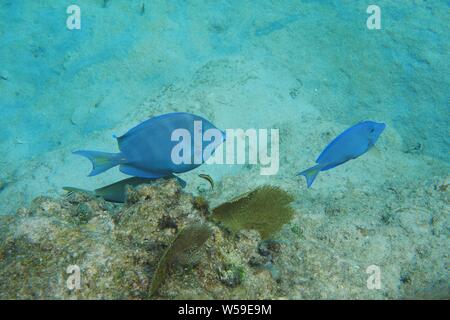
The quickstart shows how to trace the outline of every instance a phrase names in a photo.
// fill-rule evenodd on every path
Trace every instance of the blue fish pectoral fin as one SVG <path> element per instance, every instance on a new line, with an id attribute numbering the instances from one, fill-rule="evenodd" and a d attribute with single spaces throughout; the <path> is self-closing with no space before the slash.
<path id="1" fill-rule="evenodd" d="M 88 176 L 94 176 L 103 172 L 113 167 L 119 165 L 123 161 L 123 157 L 121 153 L 111 153 L 95 151 L 79 150 L 72 153 L 83 156 L 87 158 L 91 161 L 93 167 L 91 171 Z"/>
<path id="2" fill-rule="evenodd" d="M 299 173 L 297 174 L 300 175 L 301 175 L 305 177 L 307 182 L 307 187 L 310 188 L 316 177 L 323 167 L 324 166 L 319 164 L 317 165 L 312 167 L 306 170 Z"/>
<path id="3" fill-rule="evenodd" d="M 171 175 L 161 173 L 157 173 L 149 172 L 146 171 L 127 164 L 121 164 L 119 170 L 123 173 L 128 175 L 137 177 L 153 179 L 170 176 Z"/>
<path id="4" fill-rule="evenodd" d="M 172 173 L 172 177 L 174 177 L 183 189 L 184 188 L 185 188 L 187 184 L 186 181 L 177 176 L 173 174 Z"/>

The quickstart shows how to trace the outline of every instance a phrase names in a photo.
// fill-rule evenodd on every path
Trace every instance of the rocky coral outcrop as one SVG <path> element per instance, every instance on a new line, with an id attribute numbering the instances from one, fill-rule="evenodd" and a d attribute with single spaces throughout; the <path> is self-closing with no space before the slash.
<path id="1" fill-rule="evenodd" d="M 123 205 L 115 205 L 85 194 L 74 193 L 62 199 L 43 197 L 35 199 L 29 209 L 20 209 L 15 216 L 1 216 L 0 228 L 0 299 L 112 299 L 193 298 L 274 298 L 276 294 L 276 283 L 268 271 L 248 263 L 252 259 L 265 259 L 258 252 L 259 234 L 254 231 L 243 231 L 231 234 L 208 222 L 206 218 L 208 211 L 206 202 L 182 191 L 176 181 L 171 180 L 151 185 L 144 185 L 129 189 L 127 202 Z M 152 278 L 159 261 L 181 230 L 193 224 L 207 225 L 211 233 L 202 247 L 188 254 L 180 254 L 166 267 L 164 279 L 155 294 L 151 293 Z M 79 270 L 79 289 L 75 280 L 75 270 Z"/>

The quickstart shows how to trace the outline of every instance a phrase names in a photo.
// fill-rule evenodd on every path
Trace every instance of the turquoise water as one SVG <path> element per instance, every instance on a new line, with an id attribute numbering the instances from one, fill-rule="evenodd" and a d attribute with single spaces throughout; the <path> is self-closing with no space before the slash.
<path id="1" fill-rule="evenodd" d="M 340 210 L 361 217 L 353 208 L 363 202 L 360 193 L 372 194 L 368 223 L 384 212 L 404 207 L 425 209 L 430 219 L 443 216 L 444 225 L 448 223 L 449 126 L 450 122 L 449 0 L 405 1 L 384 0 L 376 1 L 382 12 L 380 30 L 369 30 L 366 25 L 368 1 L 325 0 L 265 1 L 105 1 L 50 1 L 0 0 L 0 127 L 2 156 L 0 160 L 0 214 L 10 215 L 39 195 L 60 196 L 64 185 L 93 189 L 126 176 L 115 169 L 97 177 L 86 177 L 90 169 L 88 161 L 70 154 L 73 149 L 117 150 L 112 134 L 121 134 L 150 116 L 176 111 L 191 112 L 205 117 L 221 128 L 280 128 L 280 172 L 274 176 L 259 176 L 256 169 L 245 166 L 205 166 L 181 176 L 188 182 L 188 192 L 206 194 L 214 205 L 261 184 L 270 183 L 281 185 L 294 194 L 299 215 L 297 223 L 302 223 L 301 214 L 320 216 L 324 209 L 318 203 L 340 203 Z M 387 127 L 379 142 L 379 156 L 369 155 L 319 176 L 314 189 L 307 190 L 303 179 L 295 177 L 296 173 L 312 165 L 320 152 L 332 138 L 355 123 L 368 119 L 386 123 Z M 420 237 L 420 243 L 429 243 L 436 252 L 435 259 L 416 267 L 435 276 L 429 283 L 445 280 L 445 253 L 448 249 L 448 239 L 443 235 L 411 231 L 411 237 L 402 240 Z M 81 30 L 67 30 L 67 8 L 72 2 L 81 8 Z M 208 193 L 203 182 L 195 177 L 199 173 L 207 173 L 222 185 L 223 190 Z M 408 195 L 400 200 L 387 197 L 389 187 Z M 393 242 L 386 237 L 386 252 L 395 251 Z M 445 188 L 445 196 L 424 191 Z M 337 227 L 350 223 L 349 219 L 335 222 Z M 403 222 L 414 229 L 414 222 Z"/>

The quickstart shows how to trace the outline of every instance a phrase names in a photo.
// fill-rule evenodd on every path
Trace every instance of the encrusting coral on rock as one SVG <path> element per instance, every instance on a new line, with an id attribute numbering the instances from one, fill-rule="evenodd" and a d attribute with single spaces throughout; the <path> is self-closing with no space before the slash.
<path id="1" fill-rule="evenodd" d="M 210 199 L 185 192 L 176 179 L 162 180 L 136 186 L 127 186 L 125 204 L 116 204 L 83 192 L 73 192 L 58 200 L 42 196 L 35 199 L 28 208 L 18 210 L 15 215 L 0 216 L 0 299 L 351 299 L 448 298 L 448 272 L 445 260 L 448 250 L 447 228 L 449 195 L 448 180 L 417 182 L 415 186 L 407 189 L 399 182 L 371 194 L 356 190 L 349 199 L 359 198 L 349 206 L 346 197 L 303 194 L 301 200 L 296 200 L 282 189 L 274 186 L 261 186 L 237 197 L 230 193 L 227 201 L 211 209 Z M 381 289 L 369 289 L 367 267 L 377 265 L 382 272 Z M 386 199 L 386 208 L 372 206 L 380 198 Z"/>
<path id="2" fill-rule="evenodd" d="M 266 259 L 257 252 L 261 238 L 257 232 L 244 230 L 234 234 L 221 229 L 207 220 L 207 204 L 182 191 L 175 179 L 128 189 L 126 204 L 116 205 L 83 193 L 73 193 L 62 199 L 43 197 L 36 198 L 28 209 L 20 209 L 16 215 L 0 217 L 0 291 L 0 299 L 110 299 L 239 298 L 274 298 L 276 294 L 276 282 L 268 271 L 249 262 Z M 75 275 L 72 270 L 79 269 L 79 286 L 74 287 L 69 284 Z M 158 266 L 158 275 L 154 276 Z M 181 237 L 182 241 L 175 241 Z"/>

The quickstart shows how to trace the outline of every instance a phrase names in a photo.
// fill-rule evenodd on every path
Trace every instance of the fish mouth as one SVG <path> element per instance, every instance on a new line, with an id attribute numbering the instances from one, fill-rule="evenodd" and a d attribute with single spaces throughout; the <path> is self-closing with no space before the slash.
<path id="1" fill-rule="evenodd" d="M 378 122 L 374 122 L 373 120 L 372 124 L 373 122 L 373 127 L 377 132 L 381 133 L 386 128 L 386 124 L 384 123 Z"/>
<path id="2" fill-rule="evenodd" d="M 376 142 L 383 132 L 386 127 L 386 124 L 384 123 L 376 123 L 376 131 L 375 136 L 373 140 L 374 144 Z"/>

